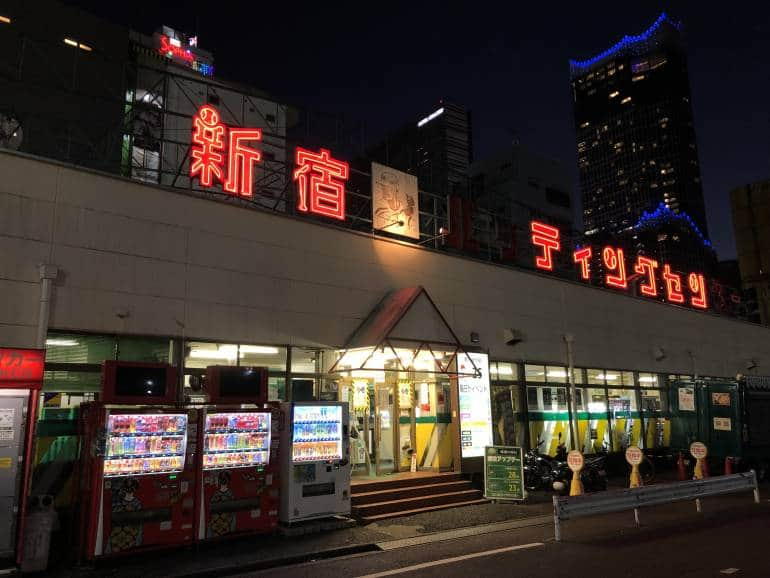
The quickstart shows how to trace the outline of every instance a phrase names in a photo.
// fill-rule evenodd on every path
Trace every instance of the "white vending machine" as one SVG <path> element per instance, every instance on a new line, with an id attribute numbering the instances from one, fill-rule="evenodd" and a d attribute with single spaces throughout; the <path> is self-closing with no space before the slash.
<path id="1" fill-rule="evenodd" d="M 349 514 L 351 509 L 350 492 L 351 466 L 349 456 L 348 404 L 344 402 L 295 402 L 281 404 L 283 423 L 280 446 L 281 458 L 281 494 L 280 521 L 287 524 L 310 519 Z"/>

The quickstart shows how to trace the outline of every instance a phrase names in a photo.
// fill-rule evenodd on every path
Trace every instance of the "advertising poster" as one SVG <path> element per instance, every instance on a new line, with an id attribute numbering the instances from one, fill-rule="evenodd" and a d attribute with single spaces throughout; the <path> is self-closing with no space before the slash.
<path id="1" fill-rule="evenodd" d="M 461 453 L 463 458 L 484 456 L 484 447 L 493 445 L 493 439 L 488 362 L 487 354 L 471 353 L 457 355 L 459 373 L 471 373 L 475 367 L 481 371 L 481 377 L 462 376 L 458 378 L 460 422 Z"/>
<path id="2" fill-rule="evenodd" d="M 419 223 L 419 202 L 417 177 L 377 163 L 372 163 L 372 216 L 374 229 L 419 240 L 420 236 Z"/>
<path id="3" fill-rule="evenodd" d="M 522 448 L 505 446 L 487 446 L 485 450 L 484 458 L 485 486 L 484 496 L 488 499 L 505 500 L 515 500 L 520 501 L 525 499 L 525 494 L 523 482 L 523 469 Z"/>
<path id="4" fill-rule="evenodd" d="M 694 388 L 688 388 L 680 387 L 678 390 L 678 403 L 680 411 L 695 411 Z"/>

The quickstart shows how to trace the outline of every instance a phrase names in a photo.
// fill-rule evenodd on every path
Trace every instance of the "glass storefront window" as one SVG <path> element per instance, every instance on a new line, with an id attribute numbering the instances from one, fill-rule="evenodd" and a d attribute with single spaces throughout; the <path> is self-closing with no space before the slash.
<path id="1" fill-rule="evenodd" d="M 285 372 L 287 363 L 287 350 L 285 347 L 241 344 L 239 347 L 239 364 L 263 367 L 267 367 L 271 371 L 276 371 Z"/>
<path id="2" fill-rule="evenodd" d="M 527 364 L 525 367 L 525 380 L 528 382 L 545 382 L 546 373 L 545 370 L 545 366 Z"/>
<path id="3" fill-rule="evenodd" d="M 578 400 L 577 406 L 578 412 L 578 432 L 580 449 L 586 454 L 596 453 L 609 446 L 609 430 L 607 418 L 607 407 L 605 390 L 601 388 L 577 388 Z"/>
<path id="4" fill-rule="evenodd" d="M 504 381 L 513 381 L 518 379 L 518 367 L 516 363 L 498 362 L 490 362 L 490 379 Z"/>
<path id="5" fill-rule="evenodd" d="M 642 390 L 641 394 L 642 414 L 644 421 L 645 431 L 644 448 L 653 449 L 668 447 L 670 440 L 670 420 L 666 417 L 668 401 L 666 392 L 659 390 Z"/>
<path id="6" fill-rule="evenodd" d="M 641 423 L 636 401 L 636 389 L 608 389 L 608 407 L 610 415 L 612 433 L 611 438 L 612 450 L 617 451 L 623 451 L 630 445 L 643 445 L 641 438 Z"/>
<path id="7" fill-rule="evenodd" d="M 569 444 L 569 414 L 567 408 L 567 387 L 539 386 L 529 386 L 527 390 L 527 395 L 529 418 L 530 440 L 533 446 L 539 446 L 539 452 L 555 456 L 559 443 Z"/>
<path id="8" fill-rule="evenodd" d="M 322 352 L 319 350 L 308 348 L 292 347 L 291 364 L 291 371 L 294 373 L 320 373 L 321 359 Z"/>
<path id="9" fill-rule="evenodd" d="M 186 343 L 185 354 L 185 368 L 205 369 L 209 365 L 218 365 L 233 366 L 237 365 L 237 344 L 222 344 L 206 342 L 195 342 L 191 341 Z"/>
<path id="10" fill-rule="evenodd" d="M 588 384 L 603 385 L 605 384 L 604 370 L 596 369 L 587 369 Z"/>
<path id="11" fill-rule="evenodd" d="M 237 365 L 266 367 L 272 371 L 286 371 L 286 347 L 240 344 L 233 344 L 202 342 L 191 342 L 186 343 L 186 349 L 185 368 L 202 369 L 212 365 L 220 365 L 233 366 Z"/>
<path id="12" fill-rule="evenodd" d="M 491 390 L 491 396 L 493 427 L 493 437 L 495 445 L 504 445 L 523 446 L 525 442 L 524 422 L 522 416 L 523 407 L 519 398 L 519 387 L 515 385 L 508 385 L 504 386 L 493 386 Z"/>
<path id="13" fill-rule="evenodd" d="M 583 370 L 579 368 L 574 368 L 573 371 L 573 383 L 578 384 L 583 384 L 585 383 Z"/>
<path id="14" fill-rule="evenodd" d="M 622 382 L 621 382 L 623 386 L 629 387 L 633 387 L 637 384 L 635 384 L 633 372 L 627 371 L 619 372 L 621 377 Z M 610 384 L 613 385 L 615 384 Z"/>
<path id="15" fill-rule="evenodd" d="M 125 361 L 160 363 L 171 363 L 172 341 L 168 339 L 123 337 L 118 337 L 117 342 L 117 359 Z"/>
<path id="16" fill-rule="evenodd" d="M 563 367 L 557 366 L 546 366 L 546 380 L 550 383 L 567 383 L 568 377 L 567 369 Z"/>
<path id="17" fill-rule="evenodd" d="M 47 399 L 54 397 L 57 393 L 81 394 L 86 393 L 98 393 L 101 389 L 101 372 L 84 372 L 68 371 L 45 371 L 44 376 L 43 391 L 46 395 Z"/>
<path id="18" fill-rule="evenodd" d="M 660 386 L 659 384 L 658 375 L 653 373 L 640 373 L 638 378 L 640 387 L 655 388 Z"/>
<path id="19" fill-rule="evenodd" d="M 114 336 L 102 335 L 86 335 L 55 332 L 49 332 L 46 341 L 46 363 L 55 363 L 101 364 L 105 360 L 115 359 L 116 351 L 116 344 Z"/>

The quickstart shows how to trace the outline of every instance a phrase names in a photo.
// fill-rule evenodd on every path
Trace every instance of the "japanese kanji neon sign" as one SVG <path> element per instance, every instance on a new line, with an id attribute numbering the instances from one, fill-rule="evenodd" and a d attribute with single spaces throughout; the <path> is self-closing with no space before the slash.
<path id="1" fill-rule="evenodd" d="M 628 291 L 631 280 L 638 280 L 638 287 L 641 295 L 656 298 L 661 294 L 669 303 L 686 304 L 688 300 L 685 291 L 689 291 L 689 305 L 702 309 L 708 309 L 707 283 L 703 274 L 694 272 L 684 276 L 672 270 L 671 265 L 667 263 L 660 264 L 655 259 L 639 254 L 635 260 L 628 260 L 622 247 L 604 246 L 596 257 L 596 264 L 601 266 L 603 282 L 606 286 Z M 558 228 L 538 221 L 531 221 L 530 228 L 532 245 L 538 249 L 535 255 L 535 266 L 542 270 L 553 271 L 555 254 L 561 250 L 561 236 Z M 586 246 L 573 250 L 572 261 L 577 268 L 579 278 L 590 282 L 591 276 L 593 252 L 592 247 Z M 629 278 L 629 271 L 634 275 Z"/>
<path id="2" fill-rule="evenodd" d="M 190 158 L 190 176 L 197 179 L 202 187 L 211 187 L 220 182 L 224 191 L 234 195 L 249 198 L 253 197 L 254 166 L 262 161 L 262 152 L 253 145 L 262 141 L 262 130 L 258 128 L 245 128 L 229 127 L 222 122 L 219 112 L 212 105 L 202 105 L 193 119 Z M 317 153 L 297 146 L 295 157 L 295 168 L 292 174 L 298 190 L 297 211 L 311 213 L 341 220 L 345 220 L 345 183 L 349 176 L 349 165 L 332 157 L 330 151 L 321 148 Z"/>
<path id="3" fill-rule="evenodd" d="M 298 200 L 297 209 L 301 212 L 309 212 L 341 220 L 345 220 L 345 182 L 348 178 L 349 172 L 349 167 L 347 163 L 333 159 L 328 150 L 322 149 L 317 153 L 298 147 L 296 151 L 295 160 L 296 167 L 293 173 L 293 178 L 298 184 Z"/>

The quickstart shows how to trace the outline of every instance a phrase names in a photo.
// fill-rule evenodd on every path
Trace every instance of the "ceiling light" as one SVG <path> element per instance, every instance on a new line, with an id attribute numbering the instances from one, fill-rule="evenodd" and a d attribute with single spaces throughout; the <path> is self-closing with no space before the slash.
<path id="1" fill-rule="evenodd" d="M 61 346 L 66 347 L 79 345 L 78 341 L 71 339 L 63 339 L 51 338 L 46 340 L 46 346 Z"/>
<path id="2" fill-rule="evenodd" d="M 0 22 L 7 24 L 11 24 L 11 18 L 4 16 L 0 15 Z"/>
<path id="3" fill-rule="evenodd" d="M 91 52 L 93 49 L 89 46 L 85 44 L 79 42 L 78 47 L 81 49 L 88 52 Z"/>
<path id="4" fill-rule="evenodd" d="M 566 371 L 556 370 L 558 371 L 548 371 L 547 376 L 547 377 L 554 378 L 564 378 L 568 377 Z"/>
<path id="5" fill-rule="evenodd" d="M 77 47 L 78 45 L 78 43 L 74 40 L 68 38 L 64 38 L 64 43 L 70 46 Z"/>
<path id="6" fill-rule="evenodd" d="M 653 383 L 657 382 L 657 378 L 653 376 L 640 376 L 639 378 L 639 382 L 648 383 Z"/>
<path id="7" fill-rule="evenodd" d="M 240 354 L 249 353 L 258 354 L 273 355 L 279 353 L 279 349 L 275 347 L 265 346 L 240 345 Z"/>

